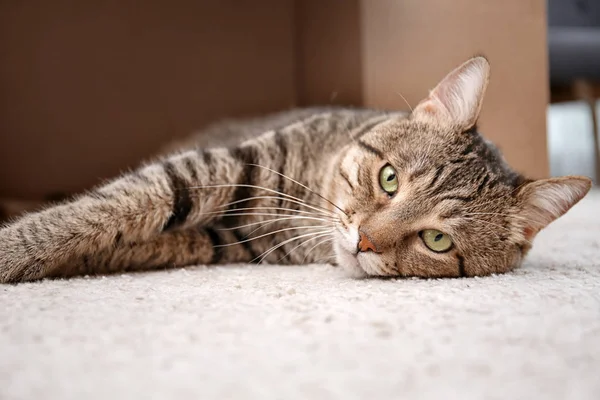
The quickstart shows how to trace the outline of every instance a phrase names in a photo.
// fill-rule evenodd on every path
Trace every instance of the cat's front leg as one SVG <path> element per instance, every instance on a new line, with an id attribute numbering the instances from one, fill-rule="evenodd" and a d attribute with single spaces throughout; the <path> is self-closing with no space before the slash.
<path id="1" fill-rule="evenodd" d="M 122 243 L 97 252 L 93 255 L 83 254 L 79 260 L 71 260 L 63 266 L 57 268 L 50 275 L 54 277 L 66 277 L 91 274 L 154 270 L 184 267 L 192 265 L 200 265 L 224 263 L 245 262 L 251 261 L 254 256 L 244 244 L 232 244 L 240 239 L 231 231 L 218 225 L 214 227 L 195 228 L 166 232 L 144 242 L 128 243 Z M 228 243 L 226 247 L 222 245 Z"/>
<path id="2" fill-rule="evenodd" d="M 12 224 L 0 229 L 0 283 L 33 280 L 52 275 L 62 275 L 57 269 L 79 261 L 86 256 L 92 258 L 99 254 L 129 243 L 142 243 L 153 239 L 165 232 L 208 224 L 218 219 L 225 210 L 221 205 L 238 200 L 236 196 L 248 194 L 239 190 L 240 185 L 248 184 L 247 163 L 261 161 L 251 157 L 257 151 L 251 145 L 231 151 L 226 149 L 216 149 L 205 151 L 190 151 L 147 166 L 113 181 L 97 190 L 88 193 L 71 202 L 56 206 L 40 212 L 29 214 Z M 103 272 L 100 265 L 99 270 L 90 272 Z"/>

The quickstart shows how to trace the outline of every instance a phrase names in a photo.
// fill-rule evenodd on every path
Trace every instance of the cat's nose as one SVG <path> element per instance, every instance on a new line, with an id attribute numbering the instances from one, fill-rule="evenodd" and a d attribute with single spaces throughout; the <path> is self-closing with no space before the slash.
<path id="1" fill-rule="evenodd" d="M 359 231 L 358 251 L 361 252 L 374 251 L 372 252 L 378 253 L 377 247 L 375 245 L 363 231 Z"/>

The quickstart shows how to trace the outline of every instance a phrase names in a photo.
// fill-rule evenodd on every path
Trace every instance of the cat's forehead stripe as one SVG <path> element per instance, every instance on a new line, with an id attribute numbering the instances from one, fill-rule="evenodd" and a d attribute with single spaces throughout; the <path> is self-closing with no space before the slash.
<path id="1" fill-rule="evenodd" d="M 359 139 L 366 134 L 374 130 L 378 126 L 390 118 L 386 115 L 382 116 L 378 116 L 367 121 L 364 125 L 359 127 L 356 131 L 352 133 L 352 137 L 355 141 Z"/>
<path id="2" fill-rule="evenodd" d="M 367 143 L 363 140 L 359 140 L 358 142 L 359 146 L 370 153 L 371 153 L 382 159 L 385 159 L 385 156 L 383 152 L 375 147 Z"/>

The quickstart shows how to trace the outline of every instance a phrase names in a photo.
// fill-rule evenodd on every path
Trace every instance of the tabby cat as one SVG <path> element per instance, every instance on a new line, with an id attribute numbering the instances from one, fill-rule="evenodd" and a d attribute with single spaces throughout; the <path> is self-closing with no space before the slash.
<path id="1" fill-rule="evenodd" d="M 0 282 L 20 282 L 48 277 L 181 267 L 187 265 L 250 262 L 288 263 L 295 264 L 325 262 L 335 263 L 363 275 L 382 276 L 453 277 L 484 275 L 506 272 L 520 265 L 537 233 L 568 210 L 588 192 L 592 183 L 586 177 L 565 177 L 530 181 L 511 169 L 492 144 L 483 139 L 475 128 L 490 73 L 487 59 L 477 56 L 450 72 L 410 114 L 363 109 L 300 109 L 253 121 L 223 123 L 190 140 L 187 151 L 178 151 L 62 204 L 24 216 L 0 229 Z"/>

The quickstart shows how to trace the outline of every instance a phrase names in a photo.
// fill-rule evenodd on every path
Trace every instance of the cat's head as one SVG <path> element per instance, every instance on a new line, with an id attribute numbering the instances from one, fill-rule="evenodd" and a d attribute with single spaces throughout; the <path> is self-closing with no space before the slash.
<path id="1" fill-rule="evenodd" d="M 590 189 L 591 181 L 584 177 L 567 177 L 538 180 L 529 180 L 512 170 L 492 144 L 480 136 L 475 127 L 489 76 L 489 64 L 484 57 L 475 57 L 448 74 L 415 109 L 408 118 L 394 117 L 376 126 L 347 147 L 336 166 L 337 174 L 334 184 L 334 199 L 348 215 L 337 229 L 334 247 L 338 263 L 370 275 L 390 275 L 434 277 L 471 276 L 505 272 L 519 266 L 537 233 L 576 204 Z"/>

